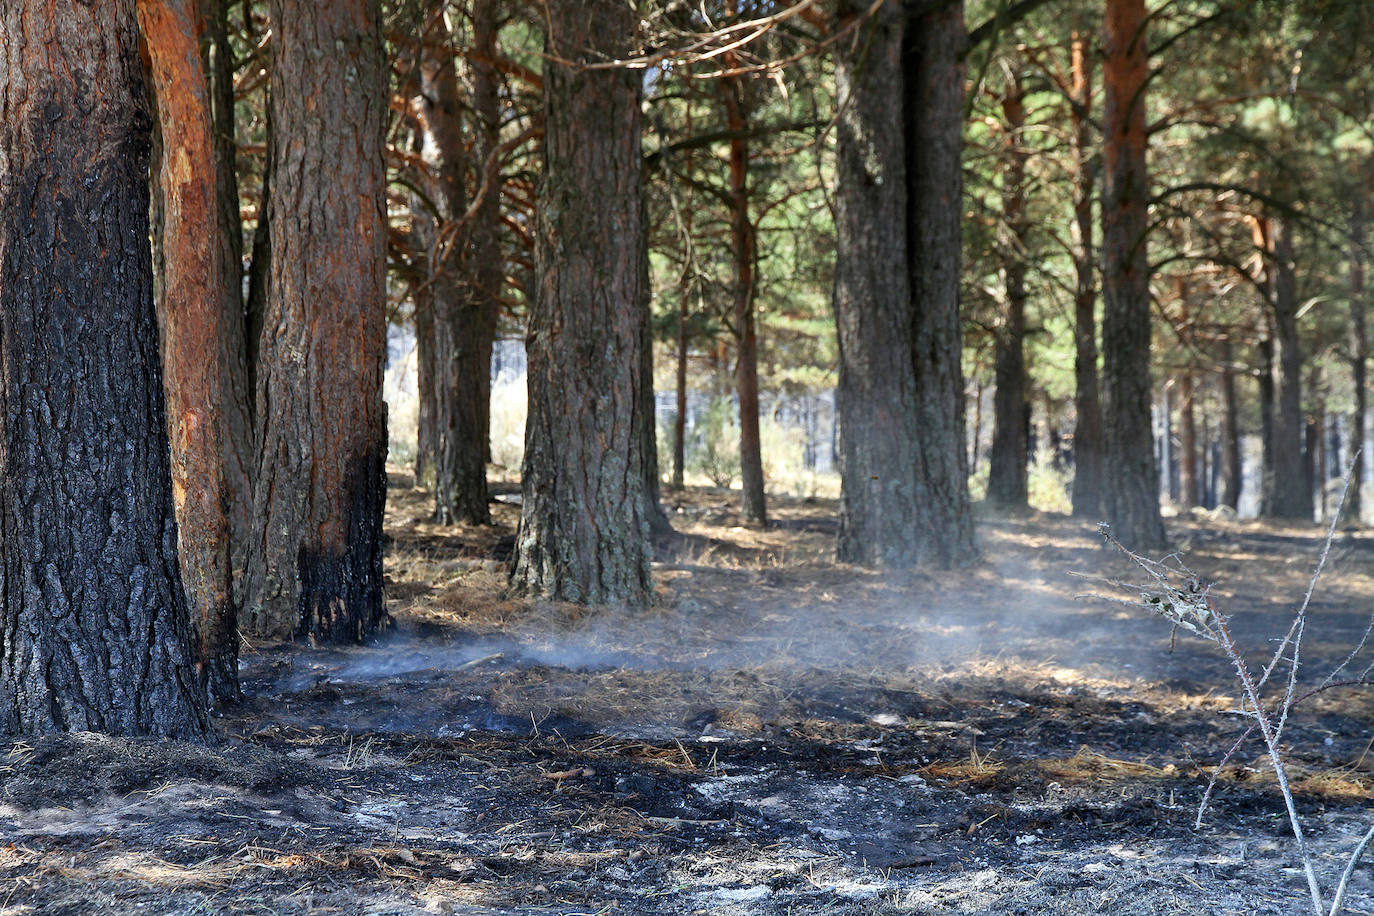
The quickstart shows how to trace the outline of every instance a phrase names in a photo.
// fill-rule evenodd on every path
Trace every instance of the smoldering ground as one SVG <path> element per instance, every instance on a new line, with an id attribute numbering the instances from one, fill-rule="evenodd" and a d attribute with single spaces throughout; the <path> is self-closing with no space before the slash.
<path id="1" fill-rule="evenodd" d="M 1125 574 L 1089 526 L 1057 517 L 982 521 L 986 562 L 954 573 L 882 576 L 832 563 L 833 505 L 799 502 L 779 505 L 780 526 L 763 532 L 739 526 L 725 495 L 697 493 L 675 520 L 684 537 L 658 563 L 656 606 L 646 612 L 591 611 L 505 598 L 499 558 L 516 516 L 500 505 L 496 529 L 438 529 L 423 521 L 425 493 L 392 491 L 388 569 L 396 628 L 374 645 L 356 648 L 259 647 L 245 654 L 245 703 L 223 713 L 224 744 L 204 750 L 82 736 L 8 744 L 2 752 L 5 912 L 419 913 L 1291 913 L 1306 906 L 1270 773 L 1253 746 L 1229 763 L 1201 832 L 1190 827 L 1203 785 L 1241 728 L 1225 660 L 1139 611 L 1075 598 L 1086 586 L 1070 573 Z M 1257 657 L 1286 626 L 1320 545 L 1317 532 L 1178 522 L 1173 530 Z M 1326 880 L 1368 822 L 1370 703 L 1348 691 L 1324 695 L 1302 712 L 1289 733 L 1300 800 Z M 1337 543 L 1304 650 L 1314 672 L 1358 641 L 1374 598 L 1374 545 L 1357 535 Z M 1357 872 L 1354 910 L 1374 910 L 1374 882 L 1365 866 Z"/>

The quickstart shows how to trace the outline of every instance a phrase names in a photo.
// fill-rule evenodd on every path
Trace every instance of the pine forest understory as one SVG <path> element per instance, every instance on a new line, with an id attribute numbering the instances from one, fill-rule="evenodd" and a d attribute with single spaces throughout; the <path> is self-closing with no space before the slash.
<path id="1" fill-rule="evenodd" d="M 1347 0 L 5 0 L 0 23 L 0 914 L 469 914 L 473 915 L 1374 914 L 1374 510 L 1367 374 L 1374 195 L 1374 7 Z"/>

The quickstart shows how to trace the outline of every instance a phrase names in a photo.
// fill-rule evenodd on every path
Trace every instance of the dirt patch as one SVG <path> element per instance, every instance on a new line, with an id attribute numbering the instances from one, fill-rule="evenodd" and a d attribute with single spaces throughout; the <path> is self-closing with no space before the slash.
<path id="1" fill-rule="evenodd" d="M 834 504 L 783 500 L 768 531 L 740 525 L 728 494 L 696 490 L 669 504 L 682 537 L 661 552 L 655 608 L 633 615 L 511 600 L 501 591 L 517 506 L 495 502 L 493 528 L 444 528 L 428 523 L 428 493 L 398 486 L 390 494 L 388 578 L 395 627 L 374 645 L 359 648 L 255 647 L 244 656 L 245 702 L 221 714 L 222 743 L 206 748 L 82 735 L 0 744 L 0 913 L 463 913 L 482 914 L 1299 913 L 1309 906 L 1272 778 L 1255 746 L 1225 767 L 1202 830 L 1192 828 L 1201 790 L 1241 728 L 1225 660 L 1138 612 L 1074 597 L 1090 587 L 1072 573 L 1121 573 L 1088 524 L 1052 516 L 980 520 L 987 561 L 958 573 L 889 577 L 832 563 Z M 1219 580 L 1213 593 L 1257 658 L 1287 626 L 1321 544 L 1315 529 L 1175 520 L 1169 528 L 1195 568 Z M 1374 711 L 1366 696 L 1343 690 L 1311 701 L 1289 729 L 1299 800 L 1327 884 L 1371 819 L 1369 739 Z M 1340 536 L 1304 649 L 1307 671 L 1322 672 L 1362 637 L 1374 599 L 1374 544 L 1358 531 Z M 1358 868 L 1351 911 L 1374 912 L 1374 872 Z"/>

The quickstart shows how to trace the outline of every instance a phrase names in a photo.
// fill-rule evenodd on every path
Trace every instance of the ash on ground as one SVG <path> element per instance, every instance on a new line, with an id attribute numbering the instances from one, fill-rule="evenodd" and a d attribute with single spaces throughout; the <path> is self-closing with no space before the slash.
<path id="1" fill-rule="evenodd" d="M 502 564 L 518 509 L 496 503 L 496 527 L 442 529 L 422 521 L 427 494 L 402 486 L 391 492 L 389 578 L 395 628 L 372 645 L 353 648 L 259 647 L 244 654 L 245 702 L 222 713 L 220 742 L 210 748 L 82 735 L 0 743 L 0 913 L 105 914 L 924 914 L 1285 914 L 1311 911 L 1282 804 L 1259 745 L 1248 745 L 1223 769 L 1201 830 L 1192 826 L 1203 787 L 1244 727 L 1225 660 L 1132 609 L 1074 598 L 1085 587 L 1071 573 L 1118 574 L 1091 526 L 1055 516 L 982 520 L 986 562 L 958 573 L 891 578 L 832 563 L 833 504 L 786 502 L 767 532 L 740 526 L 724 493 L 694 492 L 675 512 L 681 538 L 663 550 L 656 607 L 642 613 L 612 613 L 512 600 L 503 595 Z M 1373 816 L 1369 746 L 1374 704 L 1348 689 L 1321 694 L 1303 707 L 1287 734 L 1298 801 L 1327 894 Z M 1211 593 L 1259 660 L 1286 628 L 1322 545 L 1317 530 L 1175 520 L 1170 534 L 1190 544 L 1189 565 L 1217 581 Z M 1315 598 L 1303 669 L 1318 677 L 1361 640 L 1374 599 L 1374 543 L 1361 533 L 1341 535 Z M 1356 868 L 1349 911 L 1374 912 L 1374 864 Z"/>

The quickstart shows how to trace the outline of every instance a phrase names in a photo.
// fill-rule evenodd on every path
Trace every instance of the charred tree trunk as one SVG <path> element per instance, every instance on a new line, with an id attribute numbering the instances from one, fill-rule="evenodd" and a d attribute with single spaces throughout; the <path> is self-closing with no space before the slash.
<path id="1" fill-rule="evenodd" d="M 465 141 L 461 117 L 462 102 L 450 39 L 441 3 L 427 9 L 420 45 L 418 73 L 420 93 L 417 116 L 422 142 L 421 155 L 430 169 L 429 196 L 438 211 L 437 219 L 427 224 L 429 287 L 433 327 L 432 365 L 435 502 L 434 518 L 438 524 L 490 524 L 485 472 L 487 450 L 483 397 L 489 399 L 490 353 L 495 323 L 494 298 L 478 296 L 473 274 L 476 263 L 472 246 L 475 222 L 467 213 Z"/>
<path id="2" fill-rule="evenodd" d="M 627 56 L 637 25 L 632 8 L 615 0 L 549 4 L 546 43 L 551 54 L 545 69 L 545 152 L 536 237 L 538 292 L 532 305 L 527 336 L 529 404 L 522 486 L 523 504 L 511 582 L 518 593 L 586 603 L 645 604 L 650 596 L 649 529 L 643 514 L 643 460 L 633 421 L 644 380 L 640 353 L 644 315 L 639 258 L 642 215 L 640 73 L 627 69 L 580 69 L 575 62 Z"/>
<path id="3" fill-rule="evenodd" d="M 913 316 L 912 346 L 915 371 L 917 455 L 915 466 L 915 501 L 922 560 L 941 566 L 961 566 L 978 558 L 967 482 L 960 307 L 962 200 L 961 146 L 962 142 L 966 32 L 962 2 L 955 0 L 931 10 L 921 9 L 907 24 L 903 40 L 904 151 L 907 193 L 907 264 Z"/>
<path id="4" fill-rule="evenodd" d="M 917 527 L 915 443 L 918 439 L 910 289 L 907 271 L 907 200 L 904 138 L 890 127 L 902 118 L 902 57 L 904 17 L 898 5 L 885 3 L 854 41 L 838 47 L 835 58 L 837 93 L 837 179 L 834 200 L 837 252 L 833 297 L 839 352 L 837 399 L 842 499 L 837 555 L 841 561 L 880 567 L 900 568 L 915 565 L 922 556 L 923 533 Z M 842 15 L 857 16 L 862 12 L 851 4 Z"/>
<path id="5" fill-rule="evenodd" d="M 1104 468 L 1109 468 L 1115 485 L 1105 489 L 1105 511 L 1117 537 L 1134 550 L 1154 550 L 1164 547 L 1165 533 L 1159 510 L 1159 479 L 1151 442 L 1150 317 L 1150 269 L 1147 256 L 1148 204 L 1149 192 L 1146 159 L 1145 91 L 1149 73 L 1144 0 L 1107 0 L 1104 36 L 1104 115 L 1103 272 L 1104 315 L 1102 336 L 1103 374 Z"/>
<path id="6" fill-rule="evenodd" d="M 1075 307 L 1075 409 L 1076 421 L 1073 446 L 1074 474 L 1072 489 L 1072 511 L 1075 516 L 1098 517 L 1103 504 L 1103 435 L 1098 382 L 1096 308 L 1097 290 L 1093 236 L 1093 206 L 1096 168 L 1091 126 L 1092 72 L 1086 36 L 1076 32 L 1072 41 L 1072 86 L 1073 156 Z"/>
<path id="7" fill-rule="evenodd" d="M 385 221 L 382 139 L 387 97 L 377 0 L 273 0 L 273 67 L 270 217 L 272 229 L 266 312 L 258 359 L 256 424 L 259 459 L 255 481 L 255 515 L 258 531 L 249 570 L 249 590 L 245 610 L 254 631 L 262 635 L 354 642 L 376 631 L 383 621 L 381 530 L 385 490 L 386 430 L 381 388 L 385 338 Z"/>
<path id="8" fill-rule="evenodd" d="M 732 254 L 734 263 L 733 315 L 736 340 L 735 385 L 740 417 L 740 462 L 742 489 L 742 511 L 745 521 L 761 525 L 767 524 L 764 472 L 762 466 L 759 410 L 758 351 L 754 289 L 755 232 L 749 213 L 749 149 L 744 135 L 749 123 L 743 78 L 729 78 L 722 82 L 728 129 L 733 134 L 729 146 L 729 164 Z"/>
<path id="9" fill-rule="evenodd" d="M 163 364 L 171 447 L 171 468 L 182 578 L 197 640 L 197 669 L 211 703 L 238 699 L 237 609 L 234 594 L 230 508 L 242 494 L 230 485 L 230 472 L 239 459 L 228 417 L 235 393 L 230 369 L 236 355 L 230 341 L 242 345 L 242 320 L 234 333 L 235 314 L 228 301 L 238 302 L 238 276 L 229 254 L 219 246 L 205 243 L 221 236 L 217 162 L 210 85 L 201 53 L 205 27 L 192 0 L 138 3 L 139 20 L 149 53 L 164 149 L 159 176 L 164 270 L 160 296 Z"/>
<path id="10" fill-rule="evenodd" d="M 200 738 L 207 730 L 204 698 L 191 661 L 193 637 L 179 571 L 149 246 L 148 154 L 151 122 L 144 97 L 134 5 L 126 0 L 95 4 L 12 2 L 0 9 L 0 55 L 9 76 L 0 85 L 0 299 L 0 597 L 5 650 L 0 655 L 0 731 L 21 735 L 87 729 L 117 734 Z"/>
<path id="11" fill-rule="evenodd" d="M 1000 245 L 1007 312 L 994 340 L 995 395 L 994 400 L 994 428 L 987 493 L 989 503 L 1010 511 L 1028 509 L 1027 386 L 1024 349 L 1028 234 L 1025 185 L 1027 152 L 1022 134 L 1025 124 L 1025 110 L 1019 76 L 1011 76 L 1002 105 L 1007 149 L 1002 195 L 1004 244 Z"/>
<path id="12" fill-rule="evenodd" d="M 1298 301 L 1290 230 L 1284 220 L 1272 219 L 1270 225 L 1272 234 L 1274 335 L 1276 364 L 1275 384 L 1277 396 L 1277 408 L 1273 433 L 1273 488 L 1270 500 L 1270 511 L 1274 517 L 1311 520 L 1313 513 L 1312 492 L 1304 469 L 1303 446 L 1305 425 L 1302 407 L 1301 378 L 1302 363 L 1297 324 Z"/>

